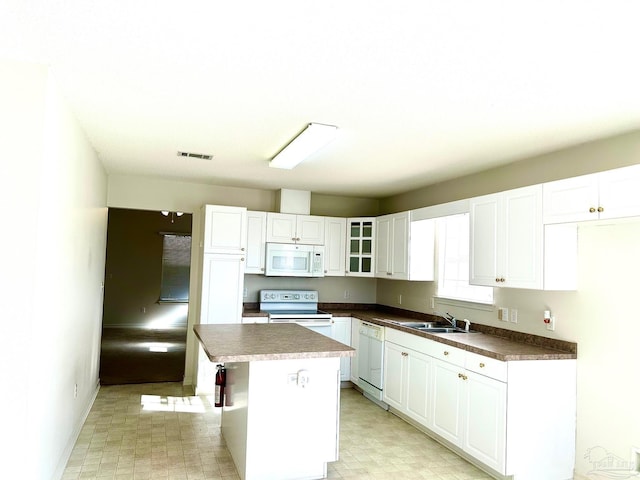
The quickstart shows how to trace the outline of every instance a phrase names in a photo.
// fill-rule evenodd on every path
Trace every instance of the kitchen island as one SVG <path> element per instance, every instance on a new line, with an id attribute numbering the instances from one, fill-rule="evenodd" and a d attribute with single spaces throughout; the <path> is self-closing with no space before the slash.
<path id="1" fill-rule="evenodd" d="M 285 480 L 326 478 L 327 463 L 338 459 L 339 406 L 340 400 L 340 357 L 354 355 L 355 349 L 296 324 L 268 324 L 247 324 L 195 325 L 194 331 L 210 361 L 225 364 L 226 372 L 225 400 L 221 419 L 222 433 L 240 476 L 244 480 Z"/>

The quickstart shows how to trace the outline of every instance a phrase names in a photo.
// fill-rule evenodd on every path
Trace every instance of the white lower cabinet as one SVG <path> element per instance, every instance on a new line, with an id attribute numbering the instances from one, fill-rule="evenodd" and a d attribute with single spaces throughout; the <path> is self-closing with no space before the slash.
<path id="1" fill-rule="evenodd" d="M 464 399 L 462 403 L 464 432 L 463 437 L 463 449 L 486 465 L 499 472 L 504 471 L 505 467 L 506 421 L 506 383 L 471 372 L 466 371 L 463 378 Z"/>
<path id="2" fill-rule="evenodd" d="M 575 458 L 576 378 L 576 360 L 522 360 L 505 362 L 393 329 L 387 328 L 385 334 L 384 389 L 383 400 L 393 409 L 416 421 L 459 453 L 496 474 L 520 480 L 566 480 L 572 478 Z"/>
<path id="3" fill-rule="evenodd" d="M 351 341 L 350 346 L 355 349 L 355 356 L 349 357 L 350 361 L 350 380 L 354 385 L 359 385 L 358 362 L 359 336 L 360 326 L 362 322 L 356 318 L 351 318 Z"/>
<path id="4" fill-rule="evenodd" d="M 385 342 L 384 363 L 384 375 L 385 383 L 383 391 L 383 400 L 388 404 L 423 425 L 427 426 L 429 412 L 428 405 L 430 370 L 432 358 L 426 355 L 402 346 L 389 342 Z"/>
<path id="5" fill-rule="evenodd" d="M 330 338 L 346 345 L 351 346 L 352 334 L 352 321 L 351 317 L 333 317 L 330 329 L 323 328 L 318 330 L 312 329 Z M 351 357 L 340 357 L 340 373 L 341 381 L 347 381 L 351 380 Z"/>
<path id="6" fill-rule="evenodd" d="M 494 470 L 503 474 L 505 469 L 506 413 L 506 383 L 465 370 L 464 367 L 440 360 L 434 360 L 433 369 L 433 405 L 432 412 L 433 422 L 431 428 L 436 433 Z"/>
<path id="7" fill-rule="evenodd" d="M 352 321 L 351 317 L 335 317 L 332 319 L 331 338 L 346 345 L 351 345 L 352 335 Z M 340 357 L 340 371 L 341 381 L 349 381 L 351 378 L 351 357 Z"/>

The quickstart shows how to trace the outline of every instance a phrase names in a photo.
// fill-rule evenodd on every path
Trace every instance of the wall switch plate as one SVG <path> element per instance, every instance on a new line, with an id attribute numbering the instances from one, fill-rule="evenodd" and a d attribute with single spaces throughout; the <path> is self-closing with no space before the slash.
<path id="1" fill-rule="evenodd" d="M 498 310 L 498 320 L 504 321 L 507 322 L 509 321 L 509 309 L 504 307 L 500 307 Z"/>
<path id="2" fill-rule="evenodd" d="M 430 307 L 431 309 L 435 309 L 435 298 L 433 297 L 431 297 L 430 303 Z"/>
<path id="3" fill-rule="evenodd" d="M 511 323 L 518 323 L 518 310 L 514 308 L 512 308 L 510 314 L 510 319 Z"/>
<path id="4" fill-rule="evenodd" d="M 401 306 L 402 302 L 402 294 L 399 294 L 398 297 L 398 304 L 400 304 Z"/>

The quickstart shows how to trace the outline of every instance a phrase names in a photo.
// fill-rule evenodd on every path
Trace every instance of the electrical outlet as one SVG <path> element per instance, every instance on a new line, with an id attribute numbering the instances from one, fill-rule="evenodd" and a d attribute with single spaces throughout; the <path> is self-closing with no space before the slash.
<path id="1" fill-rule="evenodd" d="M 500 307 L 498 310 L 498 320 L 508 322 L 509 320 L 509 309 L 505 307 Z"/>
<path id="2" fill-rule="evenodd" d="M 402 294 L 399 294 L 398 297 L 398 304 L 400 304 L 401 306 L 402 302 Z"/>
<path id="3" fill-rule="evenodd" d="M 78 387 L 77 382 L 74 386 L 74 398 L 77 398 L 78 394 Z"/>
<path id="4" fill-rule="evenodd" d="M 547 330 L 552 331 L 556 330 L 555 329 L 555 316 L 551 314 L 548 320 L 549 320 L 546 324 L 546 326 Z"/>
<path id="5" fill-rule="evenodd" d="M 431 297 L 430 304 L 431 309 L 435 309 L 435 298 L 433 297 Z"/>
<path id="6" fill-rule="evenodd" d="M 518 313 L 517 309 L 513 308 L 512 307 L 510 314 L 510 319 L 511 323 L 518 323 Z"/>
<path id="7" fill-rule="evenodd" d="M 297 386 L 303 388 L 304 388 L 309 384 L 310 380 L 310 375 L 308 371 L 304 370 L 300 370 L 297 374 Z"/>
<path id="8" fill-rule="evenodd" d="M 347 290 L 345 290 L 343 296 L 344 299 L 349 299 L 350 297 L 350 292 Z"/>

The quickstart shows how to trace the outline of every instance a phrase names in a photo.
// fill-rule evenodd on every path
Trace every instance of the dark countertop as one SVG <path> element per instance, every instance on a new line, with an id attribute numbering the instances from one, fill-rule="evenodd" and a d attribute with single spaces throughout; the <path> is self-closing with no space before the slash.
<path id="1" fill-rule="evenodd" d="M 363 321 L 395 329 L 503 361 L 573 359 L 577 359 L 577 344 L 575 343 L 477 324 L 472 324 L 471 329 L 480 333 L 428 333 L 399 325 L 386 320 L 396 320 L 439 321 L 438 317 L 432 315 L 373 305 L 349 304 L 319 304 L 320 309 L 331 313 L 336 317 L 353 317 Z M 266 312 L 260 312 L 256 306 L 247 305 L 242 316 L 266 316 Z"/>
<path id="2" fill-rule="evenodd" d="M 321 358 L 351 356 L 355 356 L 355 349 L 318 333 L 296 324 L 266 324 L 203 324 L 194 326 L 194 331 L 211 362 L 245 362 L 261 360 L 275 360 L 309 358 Z"/>

